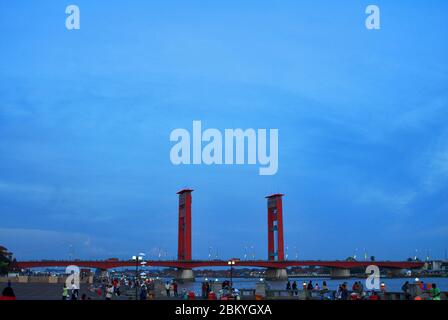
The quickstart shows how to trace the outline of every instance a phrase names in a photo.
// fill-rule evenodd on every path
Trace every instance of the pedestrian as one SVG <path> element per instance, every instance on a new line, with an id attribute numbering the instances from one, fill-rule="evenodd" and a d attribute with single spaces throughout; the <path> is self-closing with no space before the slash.
<path id="1" fill-rule="evenodd" d="M 298 293 L 297 283 L 295 280 L 292 284 L 292 288 L 294 295 L 297 295 Z"/>
<path id="2" fill-rule="evenodd" d="M 170 283 L 167 281 L 165 285 L 166 293 L 167 297 L 170 297 Z"/>
<path id="3" fill-rule="evenodd" d="M 62 300 L 67 300 L 68 296 L 68 289 L 66 284 L 64 282 L 62 296 Z"/>
<path id="4" fill-rule="evenodd" d="M 335 299 L 337 300 L 341 300 L 342 298 L 342 285 L 339 285 L 337 290 L 335 294 Z"/>
<path id="5" fill-rule="evenodd" d="M 79 292 L 78 288 L 74 282 L 71 287 L 71 300 L 78 300 Z"/>
<path id="6" fill-rule="evenodd" d="M 369 300 L 379 300 L 379 297 L 376 291 L 372 291 L 371 295 L 369 296 Z"/>
<path id="7" fill-rule="evenodd" d="M 100 297 L 102 296 L 102 289 L 101 285 L 99 285 L 97 291 L 97 296 Z"/>
<path id="8" fill-rule="evenodd" d="M 174 296 L 177 297 L 178 295 L 178 285 L 176 281 L 174 281 L 173 286 Z"/>
<path id="9" fill-rule="evenodd" d="M 140 295 L 140 300 L 146 300 L 147 298 L 147 292 L 146 287 L 144 284 L 141 288 Z"/>
<path id="10" fill-rule="evenodd" d="M 308 284 L 307 289 L 308 291 L 312 291 L 314 287 L 313 288 L 313 284 L 311 280 L 310 280 Z"/>
<path id="11" fill-rule="evenodd" d="M 288 279 L 288 281 L 286 285 L 286 290 L 289 291 L 291 290 L 291 283 Z"/>
<path id="12" fill-rule="evenodd" d="M 433 301 L 434 300 L 441 300 L 441 294 L 440 289 L 438 289 L 436 284 L 434 282 L 430 291 L 430 295 Z"/>
<path id="13" fill-rule="evenodd" d="M 16 300 L 16 297 L 12 288 L 12 287 L 9 286 L 5 288 L 2 293 L 2 296 L 0 296 L 0 300 Z"/>
<path id="14" fill-rule="evenodd" d="M 323 281 L 322 287 L 322 291 L 326 292 L 329 291 L 326 281 Z"/>
<path id="15" fill-rule="evenodd" d="M 345 283 L 343 284 L 342 285 L 341 296 L 341 300 L 348 300 L 349 294 L 346 283 Z"/>
<path id="16" fill-rule="evenodd" d="M 360 280 L 358 283 L 358 292 L 360 296 L 362 296 L 364 292 L 364 288 L 362 283 L 361 282 Z"/>
<path id="17" fill-rule="evenodd" d="M 113 287 L 110 285 L 108 285 L 105 291 L 106 291 L 105 299 L 107 300 L 111 300 L 113 296 Z"/>
<path id="18" fill-rule="evenodd" d="M 411 296 L 410 298 L 410 288 L 409 281 L 407 281 L 403 284 L 402 288 L 401 288 L 404 293 L 405 297 L 405 300 L 410 300 Z"/>
<path id="19" fill-rule="evenodd" d="M 206 289 L 206 283 L 204 282 L 202 282 L 201 289 L 202 297 L 205 298 L 207 294 Z"/>

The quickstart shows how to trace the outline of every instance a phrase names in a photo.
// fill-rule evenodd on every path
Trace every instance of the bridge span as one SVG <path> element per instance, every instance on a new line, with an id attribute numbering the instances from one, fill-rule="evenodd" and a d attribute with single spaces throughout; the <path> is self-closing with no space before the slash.
<path id="1" fill-rule="evenodd" d="M 287 267 L 296 267 L 317 266 L 330 268 L 333 277 L 350 277 L 350 269 L 357 268 L 365 268 L 370 265 L 375 265 L 379 267 L 399 270 L 421 268 L 424 264 L 420 262 L 380 261 L 371 262 L 365 261 L 347 261 L 343 260 L 329 261 L 294 261 L 285 259 L 283 227 L 283 206 L 282 202 L 283 194 L 278 193 L 266 197 L 267 201 L 268 235 L 268 255 L 267 260 L 235 260 L 235 267 L 254 267 L 267 268 L 266 277 L 274 279 L 287 279 Z M 169 267 L 178 269 L 178 278 L 184 280 L 194 280 L 193 269 L 208 267 L 227 267 L 229 260 L 192 260 L 191 222 L 192 218 L 192 189 L 183 189 L 177 193 L 179 198 L 178 207 L 178 251 L 177 260 L 166 261 L 158 260 L 146 261 L 146 266 L 155 267 Z M 123 267 L 136 267 L 136 261 L 121 261 L 113 259 L 100 261 L 84 260 L 63 261 L 59 260 L 25 261 L 18 262 L 17 266 L 22 269 L 45 267 L 65 267 L 72 265 L 88 268 L 93 268 L 105 270 Z"/>
<path id="2" fill-rule="evenodd" d="M 396 261 L 377 261 L 373 262 L 365 261 L 322 261 L 318 260 L 310 261 L 294 261 L 290 260 L 278 261 L 254 260 L 235 260 L 235 267 L 253 267 L 282 269 L 292 267 L 300 267 L 313 266 L 346 269 L 351 269 L 360 267 L 365 268 L 370 265 L 375 265 L 381 268 L 398 269 L 414 269 L 423 267 L 424 263 L 420 262 Z M 123 267 L 135 267 L 137 262 L 130 260 L 43 260 L 41 261 L 23 261 L 17 262 L 17 266 L 22 269 L 50 267 L 66 267 L 71 265 L 75 265 L 80 267 L 101 269 L 105 270 Z M 209 267 L 228 267 L 228 260 L 193 260 L 189 261 L 169 260 L 146 260 L 146 266 L 151 267 L 168 267 L 180 269 L 191 269 Z"/>

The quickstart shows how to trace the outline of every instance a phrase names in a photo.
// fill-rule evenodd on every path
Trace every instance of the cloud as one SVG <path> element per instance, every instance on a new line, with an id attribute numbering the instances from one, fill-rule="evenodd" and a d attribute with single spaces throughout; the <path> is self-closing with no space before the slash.
<path id="1" fill-rule="evenodd" d="M 424 191 L 431 194 L 436 192 L 446 185 L 448 181 L 448 130 L 432 145 L 430 145 L 417 162 L 416 167 L 421 173 L 420 177 L 423 188 Z"/>
<path id="2" fill-rule="evenodd" d="M 56 257 L 61 258 L 68 258 L 72 249 L 73 251 L 73 256 L 77 258 L 80 257 L 90 258 L 102 256 L 108 256 L 108 251 L 104 249 L 104 244 L 114 244 L 114 240 L 97 237 L 93 238 L 89 235 L 81 233 L 38 229 L 12 228 L 0 228 L 0 243 L 5 246 L 13 252 L 19 253 L 17 259 L 51 259 Z"/>
<path id="3" fill-rule="evenodd" d="M 417 191 L 409 190 L 397 192 L 393 192 L 386 189 L 377 189 L 367 188 L 359 193 L 359 194 L 356 198 L 356 202 L 363 204 L 372 204 L 376 206 L 383 206 L 389 209 L 391 212 L 399 214 L 405 214 L 409 213 L 409 209 L 412 203 L 415 199 L 417 195 Z"/>

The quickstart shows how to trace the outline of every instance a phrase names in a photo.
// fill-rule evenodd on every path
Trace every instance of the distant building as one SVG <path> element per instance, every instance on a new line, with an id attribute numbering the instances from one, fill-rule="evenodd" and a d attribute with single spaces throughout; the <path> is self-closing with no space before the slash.
<path id="1" fill-rule="evenodd" d="M 434 260 L 436 261 L 429 261 L 425 263 L 425 269 L 431 271 L 447 271 L 448 269 L 448 262 L 439 260 Z"/>

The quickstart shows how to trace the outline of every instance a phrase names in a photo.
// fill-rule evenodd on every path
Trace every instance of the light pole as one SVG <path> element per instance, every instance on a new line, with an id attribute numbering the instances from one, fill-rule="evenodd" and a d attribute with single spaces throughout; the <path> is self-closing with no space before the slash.
<path id="1" fill-rule="evenodd" d="M 235 260 L 230 260 L 229 259 L 228 264 L 230 267 L 230 289 L 234 288 L 233 287 L 233 267 L 235 264 Z"/>
<path id="2" fill-rule="evenodd" d="M 140 264 L 144 265 L 147 263 L 143 261 L 143 259 L 144 253 L 139 253 L 138 255 L 134 256 L 132 256 L 132 260 L 135 261 L 136 270 L 135 277 L 134 285 L 135 287 L 135 299 L 138 300 L 138 287 L 137 283 L 139 276 L 139 266 Z"/>

